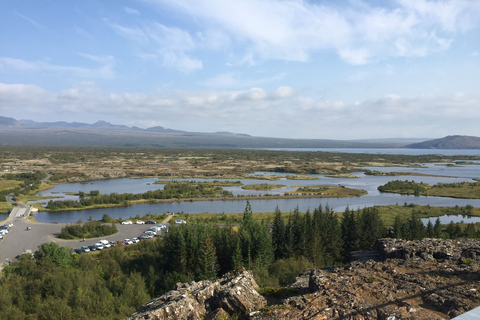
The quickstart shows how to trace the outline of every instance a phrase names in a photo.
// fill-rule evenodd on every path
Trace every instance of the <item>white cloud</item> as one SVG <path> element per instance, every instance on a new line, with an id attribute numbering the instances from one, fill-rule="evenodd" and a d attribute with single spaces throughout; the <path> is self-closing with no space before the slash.
<path id="1" fill-rule="evenodd" d="M 204 80 L 200 83 L 204 86 L 216 89 L 217 88 L 229 88 L 238 87 L 245 88 L 263 85 L 282 80 L 285 78 L 286 74 L 282 72 L 268 77 L 259 77 L 254 79 L 245 77 L 241 74 L 230 72 L 231 73 L 220 74 L 210 78 Z"/>
<path id="2" fill-rule="evenodd" d="M 378 7 L 366 1 L 352 1 L 348 7 L 322 2 L 291 0 L 265 0 L 261 1 L 249 0 L 238 1 L 230 0 L 146 0 L 160 6 L 169 5 L 199 21 L 209 29 L 217 29 L 228 34 L 228 38 L 235 42 L 237 50 L 246 50 L 244 55 L 260 59 L 275 59 L 297 61 L 308 61 L 315 52 L 332 49 L 337 52 L 340 58 L 353 65 L 361 65 L 378 58 L 423 56 L 448 49 L 455 35 L 479 25 L 480 2 L 461 0 L 441 0 L 437 1 L 417 0 L 399 0 L 388 7 Z"/>
<path id="3" fill-rule="evenodd" d="M 202 61 L 188 54 L 188 52 L 194 50 L 197 46 L 192 36 L 187 31 L 174 27 L 168 27 L 157 22 L 150 22 L 137 26 L 132 26 L 128 27 L 113 23 L 111 23 L 107 20 L 112 29 L 120 35 L 138 44 L 142 50 L 141 57 L 147 57 L 151 59 L 159 60 L 164 67 L 173 67 L 185 72 L 195 71 L 204 67 Z"/>
<path id="4" fill-rule="evenodd" d="M 321 138 L 344 139 L 383 137 L 439 137 L 451 134 L 478 135 L 478 107 L 480 99 L 463 93 L 442 96 L 426 95 L 407 97 L 392 94 L 373 100 L 351 103 L 317 100 L 307 96 L 298 94 L 294 88 L 284 86 L 271 91 L 258 87 L 240 91 L 186 91 L 139 93 L 115 93 L 101 91 L 94 83 L 87 82 L 54 94 L 34 85 L 0 84 L 0 111 L 2 115 L 17 118 L 29 118 L 30 114 L 43 121 L 72 120 L 92 123 L 92 119 L 101 119 L 115 123 L 140 126 L 147 123 L 151 126 L 158 125 L 181 130 L 206 132 L 225 131 L 241 132 L 259 136 L 269 136 L 299 138 Z"/>
<path id="5" fill-rule="evenodd" d="M 37 28 L 43 29 L 47 28 L 45 26 L 30 18 L 15 11 L 15 14 L 23 19 L 27 21 L 33 26 Z"/>
<path id="6" fill-rule="evenodd" d="M 138 15 L 140 14 L 138 10 L 128 7 L 124 7 L 124 11 L 129 14 Z"/>
<path id="7" fill-rule="evenodd" d="M 97 56 L 86 54 L 80 54 L 81 56 L 99 64 L 99 66 L 95 68 L 89 68 L 73 66 L 66 66 L 53 64 L 47 61 L 41 60 L 31 61 L 8 57 L 0 57 L 0 68 L 9 68 L 24 72 L 41 72 L 56 75 L 60 74 L 83 78 L 99 78 L 108 79 L 114 77 L 114 73 L 113 68 L 115 61 L 114 57 L 110 56 Z"/>

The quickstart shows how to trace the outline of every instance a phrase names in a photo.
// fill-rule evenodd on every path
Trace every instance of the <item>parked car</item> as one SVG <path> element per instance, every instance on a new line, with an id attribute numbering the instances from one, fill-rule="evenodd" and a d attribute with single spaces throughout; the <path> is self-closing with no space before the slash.
<path id="1" fill-rule="evenodd" d="M 3 239 L 3 235 L 1 233 L 0 235 L 0 239 Z"/>
<path id="2" fill-rule="evenodd" d="M 110 248 L 111 246 L 112 245 L 108 242 L 110 241 L 104 240 L 99 240 L 99 243 L 103 244 L 104 248 Z"/>
<path id="3" fill-rule="evenodd" d="M 147 222 L 146 220 L 146 224 L 156 224 L 157 222 L 152 220 L 148 220 Z"/>
<path id="4" fill-rule="evenodd" d="M 5 229 L 1 229 L 0 232 L 1 235 L 6 235 L 8 232 L 9 231 Z"/>
<path id="5" fill-rule="evenodd" d="M 132 242 L 134 243 L 138 243 L 140 240 L 137 238 L 132 238 Z"/>
<path id="6" fill-rule="evenodd" d="M 145 222 L 141 220 L 137 220 L 136 223 L 137 224 L 145 224 Z"/>
<path id="7" fill-rule="evenodd" d="M 102 250 L 104 249 L 104 245 L 103 244 L 99 242 L 100 243 L 97 243 L 95 244 L 96 250 Z"/>
<path id="8" fill-rule="evenodd" d="M 154 235 L 158 234 L 157 233 L 157 230 L 152 228 L 149 229 L 144 232 L 146 233 L 150 233 Z"/>
<path id="9" fill-rule="evenodd" d="M 87 253 L 91 251 L 90 250 L 88 246 L 83 246 L 80 248 L 83 252 Z"/>
<path id="10" fill-rule="evenodd" d="M 151 233 L 144 233 L 138 237 L 141 239 L 150 239 L 154 237 L 155 236 Z"/>
<path id="11" fill-rule="evenodd" d="M 175 224 L 186 224 L 186 221 L 181 219 L 176 219 L 175 222 Z"/>
<path id="12" fill-rule="evenodd" d="M 130 239 L 126 239 L 122 241 L 127 245 L 132 244 L 133 244 L 133 241 Z"/>
<path id="13" fill-rule="evenodd" d="M 158 224 L 157 228 L 162 229 L 168 229 L 168 226 L 164 224 Z"/>
<path id="14" fill-rule="evenodd" d="M 96 251 L 97 249 L 95 245 L 91 245 L 87 247 L 91 250 L 89 251 Z"/>
<path id="15" fill-rule="evenodd" d="M 132 221 L 128 220 L 124 221 L 120 224 L 125 225 L 129 225 L 133 224 Z"/>
<path id="16" fill-rule="evenodd" d="M 84 252 L 81 248 L 76 248 L 78 249 L 74 249 L 74 253 L 79 254 L 80 254 Z"/>

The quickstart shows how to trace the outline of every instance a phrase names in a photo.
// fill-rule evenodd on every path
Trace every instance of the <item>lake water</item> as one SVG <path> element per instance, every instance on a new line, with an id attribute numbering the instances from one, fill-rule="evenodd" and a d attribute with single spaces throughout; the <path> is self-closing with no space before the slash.
<path id="1" fill-rule="evenodd" d="M 275 181 L 251 179 L 239 180 L 245 184 L 281 184 L 285 187 L 266 192 L 272 194 L 282 194 L 286 191 L 294 190 L 299 186 L 310 186 L 321 185 L 336 186 L 341 185 L 349 188 L 364 189 L 369 193 L 365 196 L 350 198 L 270 199 L 250 200 L 253 212 L 274 212 L 277 205 L 282 212 L 289 212 L 297 208 L 301 211 L 312 210 L 320 205 L 324 206 L 328 205 L 336 211 L 343 211 L 347 206 L 354 209 L 377 205 L 404 205 L 404 203 L 437 206 L 464 206 L 469 204 L 475 207 L 480 207 L 480 200 L 444 198 L 440 197 L 411 196 L 385 193 L 380 193 L 376 188 L 392 180 L 410 180 L 427 183 L 432 185 L 440 182 L 449 183 L 468 181 L 472 183 L 474 178 L 480 179 L 480 165 L 452 166 L 428 164 L 422 164 L 423 168 L 387 167 L 368 167 L 368 169 L 386 172 L 415 172 L 424 174 L 439 175 L 443 177 L 411 176 L 369 176 L 361 172 L 353 173 L 360 178 L 330 178 L 323 175 L 313 175 L 321 180 L 288 180 L 284 179 Z M 188 213 L 228 213 L 243 212 L 246 204 L 244 200 L 227 200 L 223 201 L 204 201 L 149 204 L 141 204 L 125 207 L 59 212 L 40 212 L 34 216 L 38 222 L 76 222 L 80 220 L 86 221 L 90 217 L 96 220 L 101 219 L 102 215 L 106 213 L 115 218 L 126 218 L 149 213 L 183 212 Z M 164 187 L 153 183 L 159 179 L 154 178 L 142 179 L 123 178 L 117 179 L 93 181 L 86 184 L 76 183 L 57 185 L 52 189 L 40 193 L 45 196 L 55 196 L 62 195 L 66 198 L 77 199 L 77 197 L 65 195 L 65 193 L 82 191 L 87 193 L 93 190 L 98 190 L 102 193 L 122 192 L 139 193 Z M 223 188 L 230 191 L 235 195 L 261 195 L 267 193 L 263 191 L 242 190 L 240 186 Z M 215 179 L 195 179 L 195 181 L 212 181 Z M 276 174 L 259 172 L 255 174 Z M 180 180 L 192 180 L 190 179 L 176 179 Z"/>

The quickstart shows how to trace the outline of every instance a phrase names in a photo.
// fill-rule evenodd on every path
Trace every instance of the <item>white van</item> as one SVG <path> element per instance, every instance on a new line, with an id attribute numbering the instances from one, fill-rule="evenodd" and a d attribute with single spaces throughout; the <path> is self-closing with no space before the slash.
<path id="1" fill-rule="evenodd" d="M 106 248 L 110 248 L 111 246 L 112 245 L 108 242 L 110 241 L 104 240 L 99 240 L 99 244 L 100 243 Z"/>

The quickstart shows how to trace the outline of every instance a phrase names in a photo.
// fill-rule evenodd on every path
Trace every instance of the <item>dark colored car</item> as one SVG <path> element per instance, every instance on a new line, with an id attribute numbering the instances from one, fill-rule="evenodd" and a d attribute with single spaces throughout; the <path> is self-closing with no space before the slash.
<path id="1" fill-rule="evenodd" d="M 144 223 L 146 224 L 155 224 L 158 222 L 151 220 L 149 220 Z"/>
<path id="2" fill-rule="evenodd" d="M 92 246 L 88 246 L 91 252 L 92 251 L 96 251 L 97 249 L 95 245 L 90 245 Z"/>

